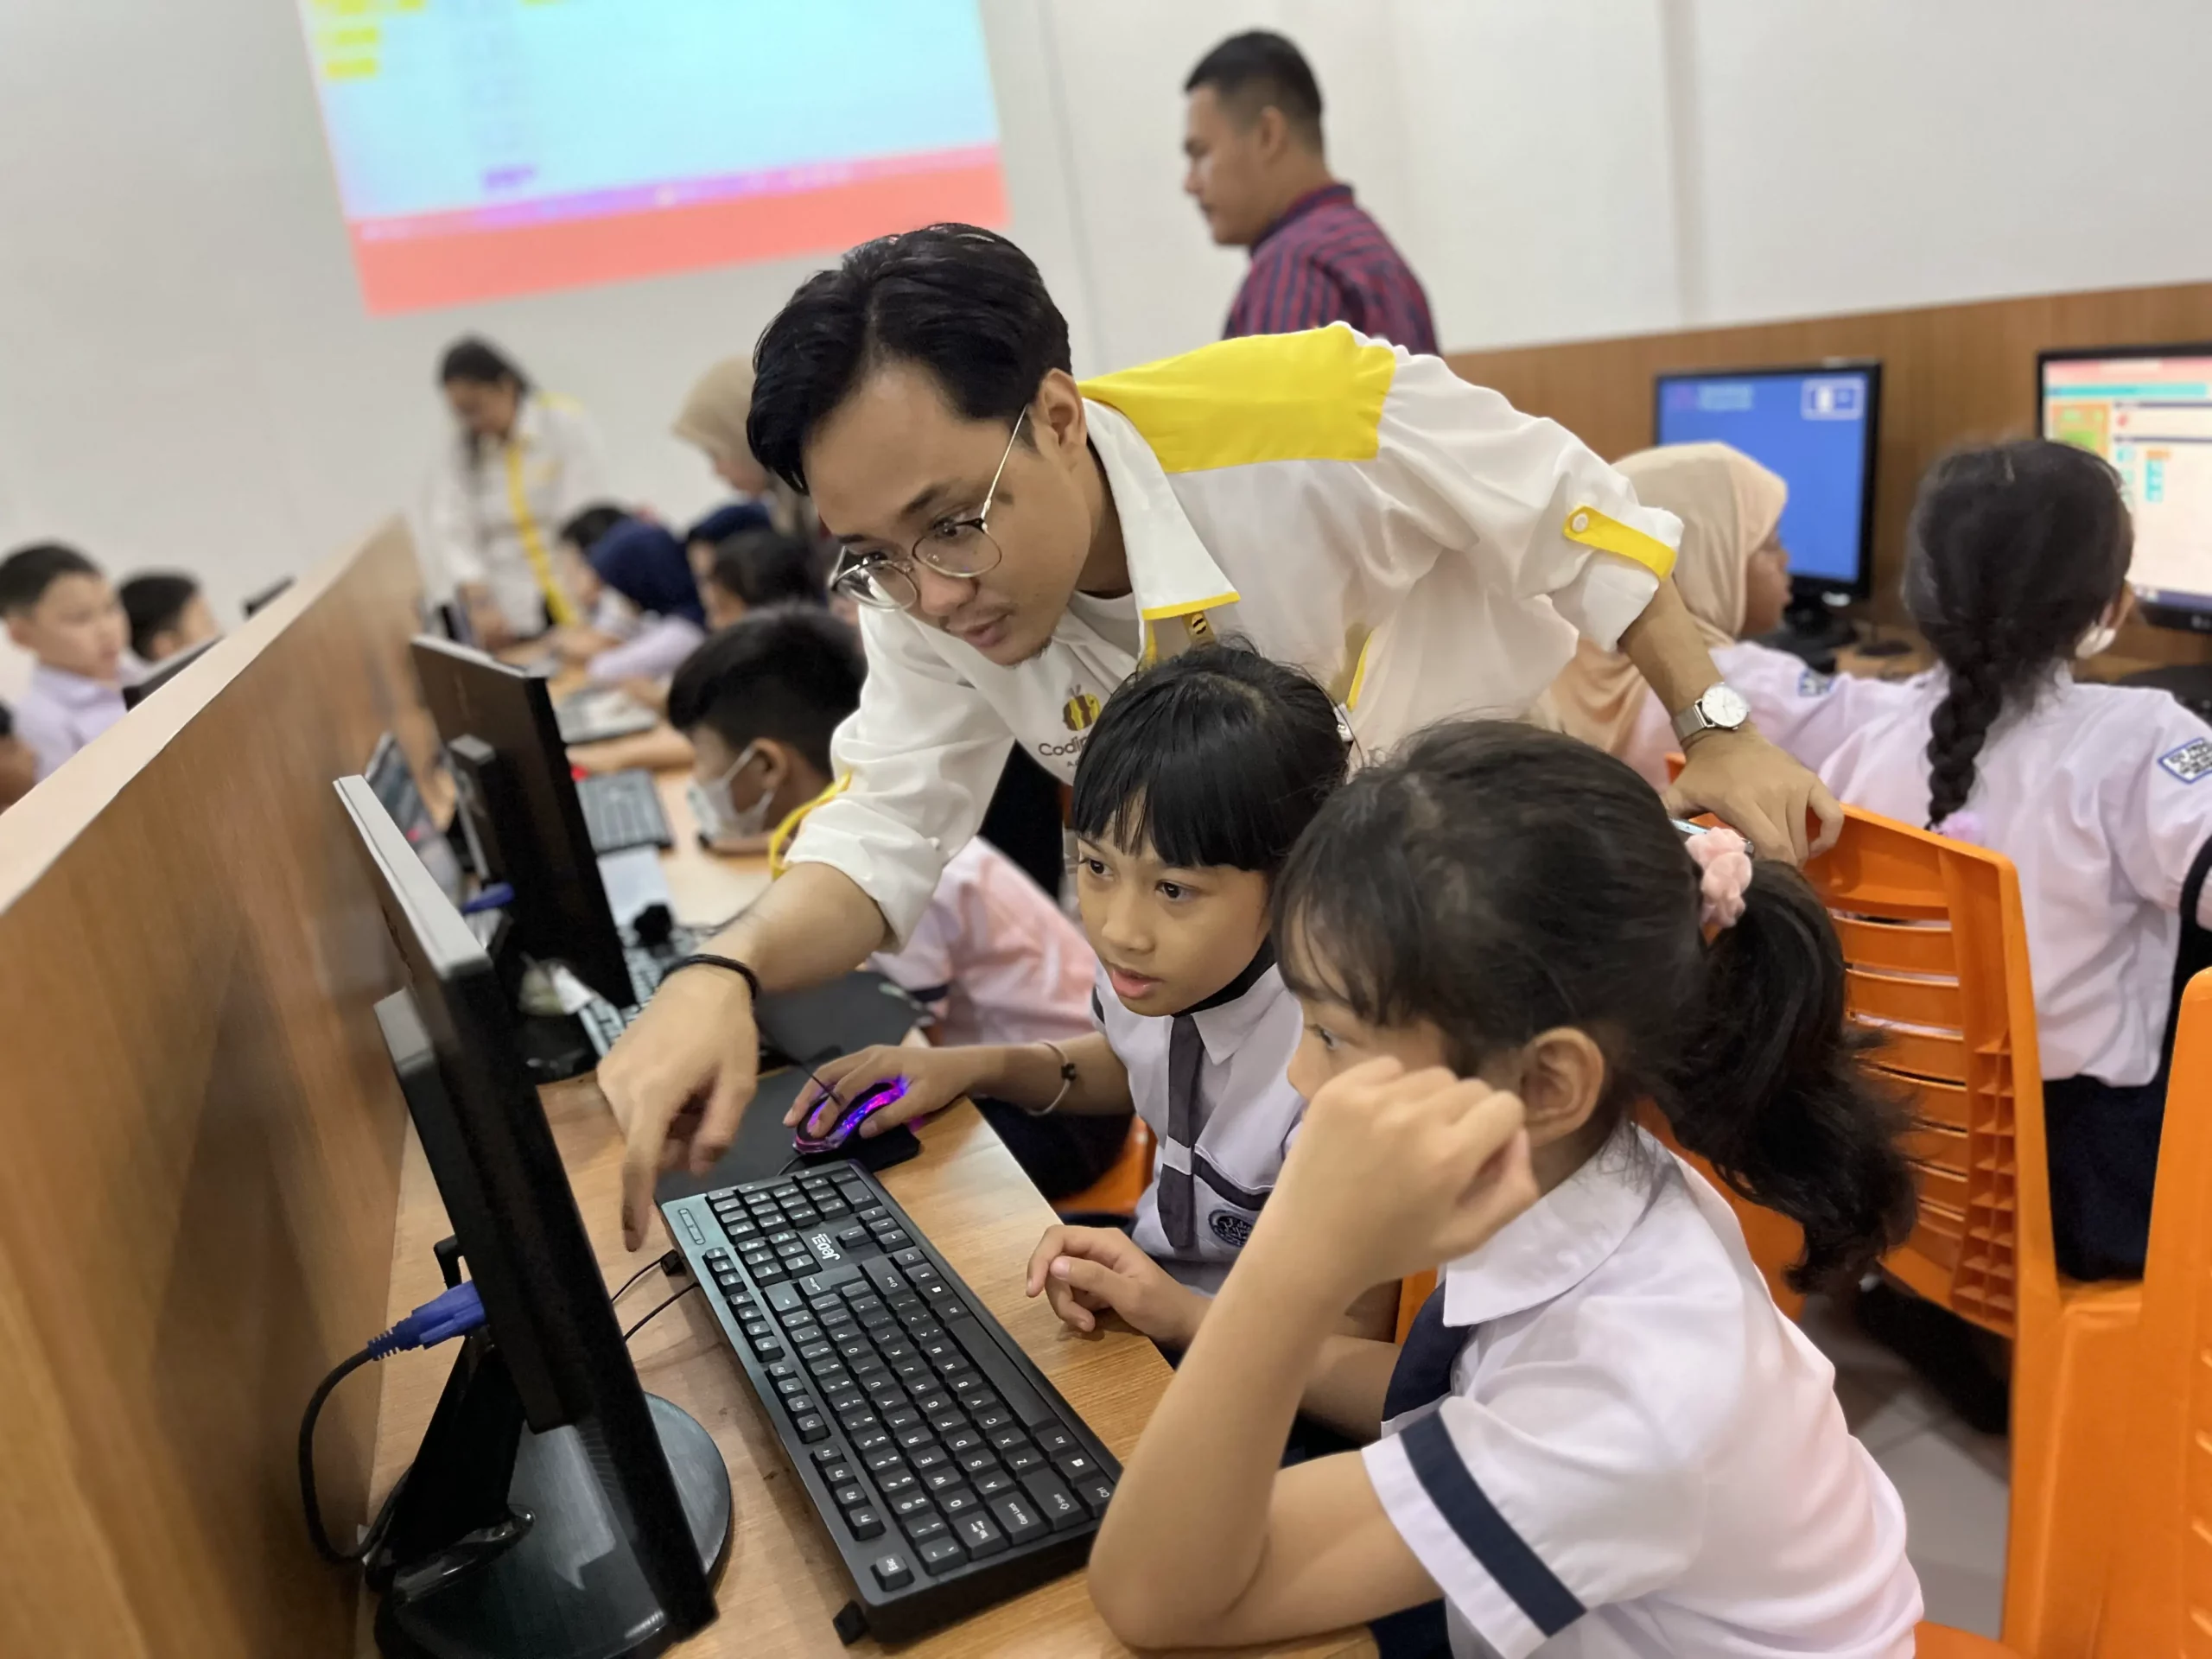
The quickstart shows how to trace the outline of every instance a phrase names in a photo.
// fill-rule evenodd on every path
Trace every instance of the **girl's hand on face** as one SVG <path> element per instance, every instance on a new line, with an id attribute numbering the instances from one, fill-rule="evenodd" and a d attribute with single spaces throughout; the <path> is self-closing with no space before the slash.
<path id="1" fill-rule="evenodd" d="M 969 1091 L 971 1070 L 959 1048 L 876 1046 L 817 1065 L 783 1122 L 817 1139 L 835 1125 L 840 1114 L 872 1087 L 888 1079 L 904 1077 L 908 1084 L 904 1096 L 872 1112 L 855 1132 L 863 1140 L 879 1135 L 897 1125 L 943 1109 Z"/>
<path id="2" fill-rule="evenodd" d="M 1027 1295 L 1046 1294 L 1055 1313 L 1075 1331 L 1087 1333 L 1097 1328 L 1100 1313 L 1109 1310 L 1153 1340 L 1179 1348 L 1190 1345 L 1208 1305 L 1208 1299 L 1180 1284 L 1118 1229 L 1055 1226 L 1047 1229 L 1033 1253 L 1027 1273 Z"/>
<path id="3" fill-rule="evenodd" d="M 1330 1080 L 1314 1096 L 1247 1251 L 1298 1252 L 1313 1278 L 1349 1298 L 1373 1284 L 1431 1269 L 1473 1250 L 1538 1198 L 1519 1097 L 1439 1068 L 1408 1073 L 1396 1059 L 1369 1061 Z"/>

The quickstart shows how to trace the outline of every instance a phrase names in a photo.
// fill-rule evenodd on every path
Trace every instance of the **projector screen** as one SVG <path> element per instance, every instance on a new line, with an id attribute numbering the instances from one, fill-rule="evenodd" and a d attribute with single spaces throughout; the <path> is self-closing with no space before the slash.
<path id="1" fill-rule="evenodd" d="M 1006 211 L 977 0 L 298 0 L 354 261 L 368 310 L 385 314 L 751 260 L 836 251 L 883 232 L 946 219 L 1001 226 Z"/>

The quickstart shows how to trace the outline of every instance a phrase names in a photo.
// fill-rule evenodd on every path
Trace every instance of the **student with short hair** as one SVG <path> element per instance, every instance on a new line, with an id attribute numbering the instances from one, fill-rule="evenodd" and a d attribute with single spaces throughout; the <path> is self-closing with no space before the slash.
<path id="1" fill-rule="evenodd" d="M 1848 1282 L 1909 1231 L 1915 1210 L 1901 1115 L 1858 1066 L 1842 1016 L 1844 961 L 1828 916 L 1796 871 L 1750 856 L 1732 831 L 1681 833 L 1654 792 L 1622 762 L 1564 735 L 1501 721 L 1439 725 L 1356 777 L 1322 810 L 1277 882 L 1274 925 L 1304 1033 L 1288 1076 L 1313 1099 L 1270 1203 L 1126 1465 L 1090 1558 L 1089 1587 L 1109 1629 L 1141 1649 L 1281 1641 L 1375 1619 L 1383 1651 L 1584 1658 L 1910 1655 L 1922 1606 L 1897 1494 L 1845 1424 L 1829 1363 L 1777 1309 L 1725 1199 L 1636 1122 L 1653 1109 L 1732 1184 L 1803 1227 L 1797 1284 Z M 1441 1267 L 1403 1347 L 1338 1335 L 1336 1311 L 1357 1287 Z M 1278 1471 L 1282 1436 L 1300 1405 L 1371 1444 Z"/>
<path id="2" fill-rule="evenodd" d="M 724 847 L 755 847 L 772 826 L 786 839 L 810 805 L 834 790 L 830 737 L 861 699 L 866 665 L 855 632 L 817 605 L 757 610 L 714 635 L 681 668 L 669 692 L 670 720 L 695 746 L 694 810 L 702 828 Z M 938 1045 L 1071 1043 L 1091 1030 L 1092 958 L 1082 934 L 1045 893 L 991 843 L 976 836 L 951 858 L 920 924 L 903 950 L 877 953 L 870 964 L 934 1010 Z M 979 1102 L 986 1116 L 1048 1199 L 1080 1192 L 1112 1165 L 1124 1140 L 1127 1118 L 1033 1119 L 1012 1108 Z"/>
<path id="3" fill-rule="evenodd" d="M 2133 527 L 2116 473 L 2098 456 L 2066 444 L 2029 439 L 1961 453 L 1937 463 L 1923 480 L 1910 525 L 1904 593 L 1916 623 L 1941 661 L 1934 671 L 1889 690 L 1888 707 L 1865 718 L 1820 769 L 1839 796 L 1861 807 L 2002 852 L 2017 868 L 2035 997 L 2056 1253 L 2060 1270 L 2078 1280 L 2141 1277 L 2166 1090 L 2177 948 L 2211 921 L 2212 728 L 2161 690 L 2075 682 L 2071 664 L 2107 649 L 2129 609 Z"/>
<path id="4" fill-rule="evenodd" d="M 0 562 L 0 610 L 11 641 L 35 658 L 28 691 L 15 710 L 16 728 L 37 755 L 36 776 L 41 779 L 118 720 L 125 711 L 120 687 L 137 674 L 124 661 L 128 620 L 112 587 L 96 564 L 73 548 L 49 541 L 20 548 Z"/>
<path id="5" fill-rule="evenodd" d="M 729 626 L 752 611 L 777 605 L 795 604 L 826 607 L 828 593 L 811 553 L 800 539 L 762 524 L 739 529 L 714 545 L 699 585 L 709 628 L 717 630 Z"/>
<path id="6" fill-rule="evenodd" d="M 130 650 L 142 663 L 150 666 L 189 648 L 219 636 L 222 632 L 196 580 L 183 572 L 145 572 L 125 580 L 118 590 L 129 623 Z"/>
<path id="7" fill-rule="evenodd" d="M 1132 1230 L 1056 1226 L 1040 1242 L 1031 1271 L 1033 1295 L 1055 1258 L 1082 1255 L 1114 1281 L 1052 1296 L 1055 1311 L 1077 1330 L 1092 1330 L 1103 1306 L 1134 1308 L 1135 1319 L 1195 1319 L 1260 1217 L 1306 1103 L 1283 1073 L 1300 1037 L 1298 1013 L 1278 967 L 1268 917 L 1271 885 L 1300 834 L 1345 774 L 1350 737 L 1329 695 L 1306 676 L 1249 651 L 1218 647 L 1192 652 L 1142 672 L 1120 688 L 1097 718 L 1076 777 L 1072 810 L 1077 904 L 1098 964 L 1090 1007 L 1096 1033 L 1072 1042 L 938 1049 L 918 1063 L 908 1050 L 875 1048 L 817 1069 L 831 1097 L 805 1089 L 790 1119 L 812 1113 L 817 1124 L 883 1077 L 906 1076 L 906 1096 L 864 1122 L 860 1133 L 937 1109 L 963 1094 L 988 1096 L 1033 1112 L 1072 1116 L 1141 1115 L 1160 1144 L 1154 1177 L 1138 1202 Z"/>

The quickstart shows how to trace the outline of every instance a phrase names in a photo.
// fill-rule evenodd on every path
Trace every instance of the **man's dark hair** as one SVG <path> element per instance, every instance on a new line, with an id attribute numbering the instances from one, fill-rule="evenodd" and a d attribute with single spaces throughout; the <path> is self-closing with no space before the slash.
<path id="1" fill-rule="evenodd" d="M 957 413 L 966 420 L 1014 423 L 1051 369 L 1072 372 L 1067 327 L 1032 261 L 1014 243 L 994 232 L 963 224 L 942 224 L 874 239 L 849 251 L 836 267 L 810 276 L 768 326 L 754 350 L 755 383 L 747 426 L 748 445 L 761 464 L 798 490 L 806 490 L 802 451 L 820 423 L 842 403 L 866 372 L 887 361 L 912 361 L 930 372 Z"/>
<path id="2" fill-rule="evenodd" d="M 560 538 L 572 545 L 588 556 L 593 546 L 608 531 L 631 517 L 626 510 L 613 503 L 602 501 L 592 504 L 578 511 L 561 525 Z"/>
<path id="3" fill-rule="evenodd" d="M 709 580 L 754 610 L 785 603 L 825 607 L 828 601 L 826 588 L 811 551 L 802 541 L 772 528 L 756 527 L 740 531 L 715 544 Z"/>
<path id="4" fill-rule="evenodd" d="M 128 620 L 131 651 L 144 662 L 155 661 L 152 646 L 155 635 L 176 627 L 187 606 L 200 591 L 199 583 L 190 575 L 179 572 L 149 572 L 133 576 L 122 583 L 118 591 Z"/>
<path id="5" fill-rule="evenodd" d="M 1220 42 L 1201 59 L 1184 85 L 1186 93 L 1211 85 L 1223 105 L 1233 109 L 1241 123 L 1247 125 L 1270 105 L 1281 111 L 1294 132 L 1313 149 L 1321 149 L 1323 102 L 1319 86 L 1305 57 L 1290 40 L 1271 31 L 1255 30 L 1236 35 Z"/>
<path id="6" fill-rule="evenodd" d="M 838 725 L 857 708 L 866 664 L 855 631 L 826 610 L 793 606 L 752 613 L 706 640 L 678 669 L 670 687 L 669 721 L 680 732 L 709 726 L 734 753 L 763 737 L 792 746 L 825 775 L 831 771 L 830 738 Z"/>
<path id="7" fill-rule="evenodd" d="M 74 549 L 56 542 L 32 543 L 16 550 L 0 563 L 0 614 L 12 614 L 36 607 L 52 582 L 69 575 L 98 576 L 102 573 L 93 562 Z"/>

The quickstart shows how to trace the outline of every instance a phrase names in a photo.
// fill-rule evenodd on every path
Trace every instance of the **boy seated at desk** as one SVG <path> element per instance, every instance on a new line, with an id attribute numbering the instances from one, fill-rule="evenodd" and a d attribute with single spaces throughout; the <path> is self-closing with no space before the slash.
<path id="1" fill-rule="evenodd" d="M 781 848 L 810 806 L 834 792 L 830 752 L 832 732 L 857 709 L 866 664 L 855 632 L 823 608 L 790 606 L 753 611 L 709 639 L 678 670 L 669 690 L 669 717 L 696 752 L 690 800 L 702 834 L 717 851 L 760 854 Z M 904 950 L 878 953 L 868 964 L 936 1012 L 932 1039 L 942 1045 L 1065 1043 L 1090 1033 L 1095 961 L 1082 933 L 1038 886 L 997 849 L 978 836 L 950 858 L 925 916 Z M 1128 1132 L 1128 1116 L 1040 1118 L 993 1101 L 978 1106 L 1046 1198 L 1066 1197 L 1092 1184 L 1116 1160 Z"/>
<path id="2" fill-rule="evenodd" d="M 123 607 L 109 580 L 87 556 L 60 543 L 41 543 L 21 548 L 0 563 L 0 608 L 11 641 L 36 659 L 27 693 L 14 711 L 16 730 L 36 754 L 35 776 L 42 779 L 125 714 L 121 686 L 138 677 L 125 659 L 127 625 Z"/>

